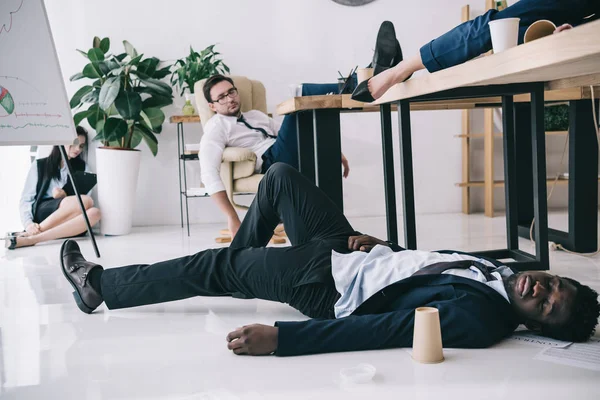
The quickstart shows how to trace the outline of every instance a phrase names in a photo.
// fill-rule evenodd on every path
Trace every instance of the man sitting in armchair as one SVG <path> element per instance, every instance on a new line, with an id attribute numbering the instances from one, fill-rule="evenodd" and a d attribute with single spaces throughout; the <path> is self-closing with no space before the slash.
<path id="1" fill-rule="evenodd" d="M 219 207 L 228 216 L 228 227 L 233 238 L 240 227 L 241 222 L 226 193 L 225 188 L 220 176 L 220 168 L 224 147 L 240 147 L 249 149 L 257 155 L 255 173 L 265 173 L 275 162 L 282 162 L 298 169 L 298 148 L 295 116 L 286 116 L 281 124 L 256 109 L 241 113 L 241 99 L 232 79 L 222 75 L 214 75 L 204 83 L 203 93 L 210 109 L 217 114 L 206 123 L 200 145 L 201 178 L 209 195 L 214 199 Z M 314 85 L 313 93 L 304 93 L 309 95 L 324 94 L 328 91 L 337 90 L 337 84 Z M 349 171 L 348 161 L 342 153 L 343 176 L 347 178 Z"/>

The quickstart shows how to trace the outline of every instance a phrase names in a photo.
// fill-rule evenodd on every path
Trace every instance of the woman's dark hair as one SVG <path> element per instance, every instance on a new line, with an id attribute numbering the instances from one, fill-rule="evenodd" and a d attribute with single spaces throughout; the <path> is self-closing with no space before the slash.
<path id="1" fill-rule="evenodd" d="M 49 179 L 60 179 L 60 167 L 62 158 L 59 146 L 54 146 L 50 154 L 46 159 L 45 165 L 44 172 Z M 77 136 L 84 136 L 86 139 L 85 144 L 85 148 L 80 155 L 76 158 L 84 159 L 83 155 L 87 151 L 88 141 L 88 134 L 87 130 L 80 126 L 76 127 Z"/>
<path id="2" fill-rule="evenodd" d="M 210 92 L 213 87 L 217 84 L 223 81 L 226 81 L 234 85 L 234 83 L 232 79 L 223 75 L 218 74 L 212 76 L 205 81 L 203 88 L 203 92 L 204 96 L 208 103 L 213 103 L 213 99 L 211 97 Z"/>
<path id="3" fill-rule="evenodd" d="M 542 334 L 557 339 L 566 341 L 581 342 L 586 341 L 594 334 L 600 313 L 600 305 L 598 301 L 598 293 L 589 287 L 569 278 L 564 278 L 576 287 L 577 291 L 571 311 L 571 319 L 564 324 L 559 326 L 542 326 Z"/>

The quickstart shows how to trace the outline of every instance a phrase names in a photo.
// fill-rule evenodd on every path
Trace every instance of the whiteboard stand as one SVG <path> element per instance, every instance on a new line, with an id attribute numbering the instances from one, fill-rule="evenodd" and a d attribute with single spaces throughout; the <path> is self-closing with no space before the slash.
<path id="1" fill-rule="evenodd" d="M 89 221 L 85 208 L 78 190 L 74 180 L 72 171 L 64 146 L 59 146 L 64 163 L 67 167 L 68 175 L 72 184 L 73 189 L 76 196 L 82 212 L 87 228 L 87 230 L 91 238 L 95 253 L 98 259 L 100 255 L 92 228 Z"/>

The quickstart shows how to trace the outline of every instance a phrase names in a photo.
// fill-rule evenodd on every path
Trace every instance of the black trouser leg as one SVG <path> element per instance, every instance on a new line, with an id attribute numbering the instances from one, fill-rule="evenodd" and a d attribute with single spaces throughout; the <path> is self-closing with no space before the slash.
<path id="1" fill-rule="evenodd" d="M 245 296 L 287 303 L 310 317 L 332 318 L 333 306 L 338 297 L 331 273 L 331 249 L 343 252 L 347 247 L 347 236 L 343 238 L 315 241 L 292 247 L 253 248 L 237 249 L 232 248 L 210 249 L 188 256 L 149 265 L 134 265 L 104 270 L 101 278 L 102 292 L 105 301 L 109 309 L 124 308 L 179 300 L 196 296 L 228 296 L 240 293 Z"/>
<path id="2" fill-rule="evenodd" d="M 261 182 L 256 196 L 239 230 L 231 244 L 231 248 L 260 247 L 266 246 L 272 235 L 274 229 L 279 222 L 283 221 L 286 232 L 292 245 L 296 245 L 306 243 L 312 240 L 320 240 L 333 237 L 354 235 L 355 232 L 339 208 L 318 188 L 295 169 L 283 163 L 277 163 L 270 167 Z"/>

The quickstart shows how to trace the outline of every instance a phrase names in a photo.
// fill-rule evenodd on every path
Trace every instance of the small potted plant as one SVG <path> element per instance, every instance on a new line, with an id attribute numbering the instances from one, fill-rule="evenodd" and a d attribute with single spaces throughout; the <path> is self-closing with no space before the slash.
<path id="1" fill-rule="evenodd" d="M 186 102 L 182 110 L 184 115 L 194 115 L 196 112 L 191 102 L 193 98 L 194 90 L 194 84 L 198 81 L 209 77 L 216 74 L 223 74 L 231 72 L 229 68 L 219 56 L 220 54 L 213 49 L 217 45 L 212 44 L 199 53 L 190 46 L 190 53 L 186 58 L 177 60 L 173 66 L 174 69 L 171 76 L 171 84 L 178 87 L 181 95 L 185 95 Z"/>
<path id="2" fill-rule="evenodd" d="M 71 82 L 86 78 L 92 80 L 91 84 L 83 86 L 71 97 L 70 104 L 72 109 L 85 109 L 76 113 L 74 117 L 75 126 L 85 119 L 96 132 L 95 139 L 104 145 L 96 150 L 98 181 L 98 199 L 103 211 L 101 226 L 101 233 L 109 235 L 118 235 L 127 234 L 131 228 L 134 202 L 141 157 L 141 152 L 135 149 L 144 141 L 156 157 L 158 150 L 158 140 L 155 134 L 160 134 L 165 117 L 162 108 L 173 103 L 172 87 L 161 80 L 170 74 L 170 65 L 159 68 L 160 61 L 157 57 L 145 58 L 128 41 L 122 41 L 126 52 L 116 55 L 109 54 L 110 39 L 94 37 L 93 47 L 86 52 L 78 50 L 89 61 L 80 72 L 71 77 Z"/>

